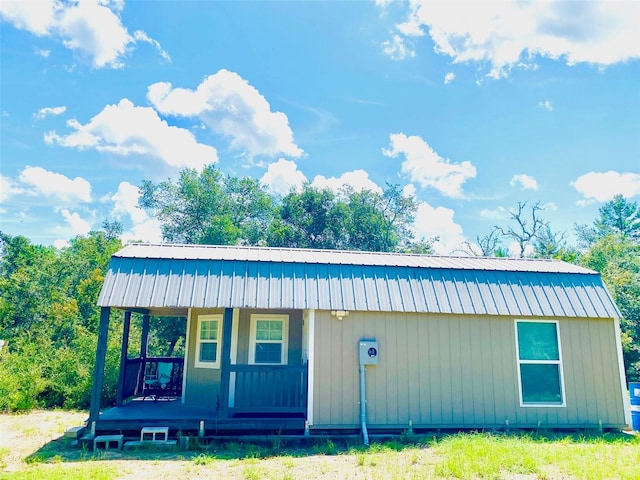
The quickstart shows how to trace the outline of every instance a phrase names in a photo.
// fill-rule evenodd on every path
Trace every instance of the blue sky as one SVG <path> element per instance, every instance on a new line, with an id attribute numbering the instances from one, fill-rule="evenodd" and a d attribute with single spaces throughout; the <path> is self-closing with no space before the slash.
<path id="1" fill-rule="evenodd" d="M 357 188 L 382 189 L 386 183 L 399 184 L 420 203 L 415 226 L 416 238 L 439 236 L 435 251 L 442 254 L 456 253 L 462 243 L 488 234 L 493 225 L 507 225 L 509 214 L 520 200 L 543 205 L 542 217 L 571 240 L 574 224 L 591 224 L 603 203 L 619 193 L 636 202 L 640 196 L 640 2 L 485 2 L 377 1 L 233 2 L 3 1 L 0 5 L 1 50 L 0 93 L 0 231 L 28 236 L 35 243 L 62 246 L 71 238 L 100 227 L 105 220 L 120 220 L 125 227 L 124 240 L 161 241 L 157 221 L 136 207 L 140 181 L 175 178 L 180 170 L 215 163 L 223 173 L 256 178 L 278 195 L 307 182 L 336 189 L 345 182 Z"/>

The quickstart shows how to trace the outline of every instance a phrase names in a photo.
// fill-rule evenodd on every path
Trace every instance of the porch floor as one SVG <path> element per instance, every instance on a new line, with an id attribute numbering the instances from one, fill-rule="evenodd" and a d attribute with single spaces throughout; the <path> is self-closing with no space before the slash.
<path id="1" fill-rule="evenodd" d="M 155 401 L 149 398 L 145 399 L 136 398 L 118 407 L 112 407 L 101 412 L 96 423 L 96 435 L 116 432 L 135 437 L 143 427 L 164 426 L 169 427 L 172 436 L 180 431 L 184 434 L 197 434 L 200 427 L 200 421 L 204 422 L 205 436 L 237 434 L 273 433 L 287 433 L 300 434 L 304 432 L 305 418 L 295 418 L 281 414 L 268 414 L 256 415 L 249 418 L 221 418 L 214 407 L 208 407 L 184 405 L 179 398 L 161 399 Z"/>

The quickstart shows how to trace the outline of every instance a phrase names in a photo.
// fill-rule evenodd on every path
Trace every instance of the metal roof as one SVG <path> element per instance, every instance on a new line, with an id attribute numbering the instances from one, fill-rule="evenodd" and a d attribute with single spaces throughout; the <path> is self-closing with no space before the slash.
<path id="1" fill-rule="evenodd" d="M 596 272 L 561 261 L 475 257 L 448 257 L 345 251 L 242 247 L 131 244 L 113 255 L 97 305 L 131 309 L 212 308 L 321 309 L 327 310 L 425 312 L 434 313 L 617 318 L 621 315 Z"/>

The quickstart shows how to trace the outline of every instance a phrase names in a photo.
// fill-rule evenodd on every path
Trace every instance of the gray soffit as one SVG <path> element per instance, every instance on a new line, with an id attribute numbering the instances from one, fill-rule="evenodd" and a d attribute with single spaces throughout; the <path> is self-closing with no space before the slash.
<path id="1" fill-rule="evenodd" d="M 132 244 L 113 255 L 97 305 L 128 309 L 217 308 L 311 309 L 329 310 L 417 312 L 522 316 L 619 318 L 620 314 L 597 273 L 578 266 L 558 261 L 472 257 L 446 257 L 362 252 L 246 247 L 228 247 Z"/>

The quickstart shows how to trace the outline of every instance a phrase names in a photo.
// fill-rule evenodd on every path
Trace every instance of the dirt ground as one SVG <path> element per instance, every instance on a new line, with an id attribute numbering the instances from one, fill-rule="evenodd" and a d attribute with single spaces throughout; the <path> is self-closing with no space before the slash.
<path id="1" fill-rule="evenodd" d="M 211 460 L 199 452 L 181 451 L 176 448 L 133 451 L 105 451 L 92 458 L 92 453 L 71 444 L 71 440 L 64 438 L 64 432 L 71 427 L 82 425 L 87 416 L 86 412 L 48 411 L 36 411 L 23 415 L 0 415 L 0 478 L 26 472 L 33 468 L 63 468 L 79 469 L 86 465 L 93 469 L 102 466 L 114 473 L 113 477 L 124 480 L 161 479 L 181 480 L 200 479 L 260 479 L 264 478 L 287 479 L 359 479 L 372 478 L 363 471 L 353 471 L 358 462 L 354 455 L 317 455 L 301 457 L 275 457 L 257 460 L 232 458 Z"/>

